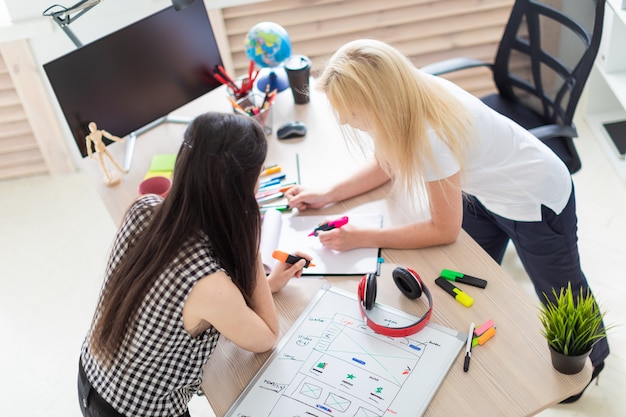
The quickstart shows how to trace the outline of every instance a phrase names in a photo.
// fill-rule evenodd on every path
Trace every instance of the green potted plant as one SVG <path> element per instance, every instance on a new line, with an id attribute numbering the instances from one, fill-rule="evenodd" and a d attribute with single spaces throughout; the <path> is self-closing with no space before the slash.
<path id="1" fill-rule="evenodd" d="M 574 296 L 570 282 L 566 288 L 561 288 L 558 294 L 556 289 L 552 290 L 556 301 L 552 301 L 544 292 L 546 303 L 541 306 L 539 317 L 543 327 L 542 332 L 548 343 L 551 353 L 552 363 L 556 370 L 565 374 L 574 374 L 581 371 L 592 348 L 595 343 L 606 336 L 607 328 L 601 324 L 606 313 L 600 307 L 589 290 L 579 292 L 578 296 Z"/>

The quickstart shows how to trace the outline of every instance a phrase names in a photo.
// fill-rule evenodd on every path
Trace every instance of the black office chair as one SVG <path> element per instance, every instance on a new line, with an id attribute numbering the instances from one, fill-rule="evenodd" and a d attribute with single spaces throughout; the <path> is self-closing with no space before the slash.
<path id="1" fill-rule="evenodd" d="M 598 51 L 601 37 L 605 4 L 605 0 L 517 0 L 514 4 L 494 61 L 489 63 L 469 58 L 456 58 L 421 67 L 424 72 L 439 75 L 462 69 L 485 66 L 491 69 L 498 92 L 480 99 L 487 105 L 517 122 L 543 141 L 564 161 L 571 173 L 577 172 L 581 167 L 581 162 L 573 141 L 577 134 L 573 121 L 573 115 Z"/>

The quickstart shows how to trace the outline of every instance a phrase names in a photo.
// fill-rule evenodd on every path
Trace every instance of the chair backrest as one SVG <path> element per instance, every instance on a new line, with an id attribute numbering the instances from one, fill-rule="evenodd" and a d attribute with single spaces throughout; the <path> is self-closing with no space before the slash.
<path id="1" fill-rule="evenodd" d="M 494 81 L 501 95 L 532 109 L 548 123 L 571 125 L 575 109 L 598 52 L 602 31 L 605 0 L 516 0 L 514 5 L 494 62 Z"/>

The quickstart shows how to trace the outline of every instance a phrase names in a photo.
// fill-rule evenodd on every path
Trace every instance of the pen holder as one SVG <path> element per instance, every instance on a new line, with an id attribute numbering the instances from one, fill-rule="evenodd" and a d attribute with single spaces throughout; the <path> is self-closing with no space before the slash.
<path id="1" fill-rule="evenodd" d="M 235 90 L 231 86 L 227 86 L 227 91 L 228 95 L 236 101 L 245 98 L 250 94 L 253 87 L 248 77 L 240 77 L 234 80 L 234 84 Z"/>
<path id="2" fill-rule="evenodd" d="M 266 95 L 251 93 L 244 97 L 234 101 L 233 109 L 236 113 L 245 115 L 254 119 L 261 125 L 266 135 L 269 136 L 272 132 L 273 123 L 272 110 L 272 101 L 266 99 Z"/>

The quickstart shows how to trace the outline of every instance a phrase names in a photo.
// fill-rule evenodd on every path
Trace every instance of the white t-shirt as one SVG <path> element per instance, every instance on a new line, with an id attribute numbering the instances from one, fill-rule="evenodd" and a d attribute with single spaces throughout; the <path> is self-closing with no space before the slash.
<path id="1" fill-rule="evenodd" d="M 571 177 L 567 167 L 553 151 L 525 129 L 510 119 L 494 111 L 477 98 L 445 79 L 429 75 L 461 101 L 468 109 L 472 117 L 474 135 L 470 139 L 470 153 L 465 162 L 464 171 L 461 177 L 461 186 L 463 191 L 476 197 L 488 209 L 499 216 L 518 221 L 541 221 L 541 205 L 545 205 L 558 214 L 563 210 L 569 199 L 572 190 Z M 449 149 L 439 138 L 435 130 L 429 130 L 429 138 L 438 170 L 425 161 L 426 173 L 426 181 L 436 181 L 450 176 L 460 171 L 459 163 Z"/>

